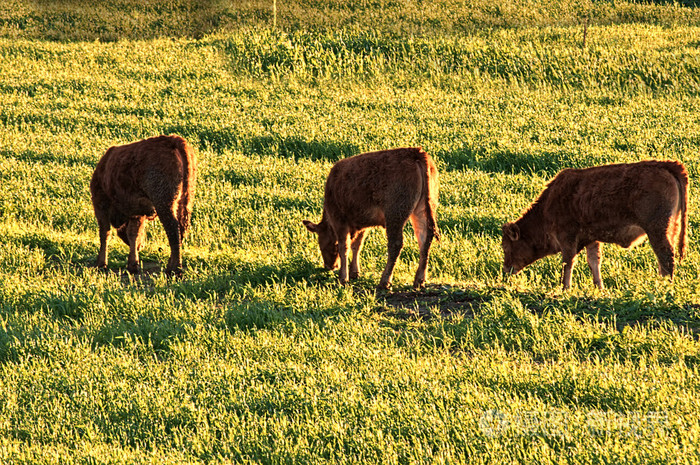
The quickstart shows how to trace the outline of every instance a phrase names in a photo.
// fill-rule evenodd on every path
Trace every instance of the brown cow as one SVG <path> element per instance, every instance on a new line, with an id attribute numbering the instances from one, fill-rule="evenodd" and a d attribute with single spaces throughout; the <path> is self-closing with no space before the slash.
<path id="1" fill-rule="evenodd" d="M 359 256 L 367 228 L 377 226 L 385 227 L 388 241 L 388 259 L 378 288 L 389 288 L 394 267 L 403 246 L 403 228 L 407 220 L 411 220 L 419 245 L 420 259 L 413 286 L 418 289 L 426 280 L 428 256 L 433 237 L 439 238 L 435 217 L 438 197 L 438 173 L 432 158 L 420 148 L 400 148 L 391 150 L 361 154 L 338 161 L 331 169 L 326 182 L 322 220 L 318 225 L 304 219 L 304 224 L 309 231 L 317 233 L 324 263 L 327 269 L 335 269 L 340 261 L 339 282 L 345 284 L 348 280 L 348 244 L 353 253 L 349 276 L 353 280 L 360 275 Z"/>
<path id="2" fill-rule="evenodd" d="M 139 271 L 138 251 L 144 246 L 146 220 L 151 220 L 158 216 L 166 232 L 170 246 L 171 254 L 166 269 L 167 273 L 181 273 L 181 242 L 189 226 L 195 187 L 196 158 L 192 149 L 184 139 L 178 136 L 158 136 L 129 144 L 109 148 L 97 164 L 90 185 L 93 205 L 99 228 L 100 250 L 97 261 L 98 268 L 106 268 L 108 242 L 112 226 L 116 227 L 118 236 L 130 247 L 127 268 L 129 272 L 135 273 Z"/>
<path id="3" fill-rule="evenodd" d="M 641 243 L 647 235 L 658 262 L 659 274 L 673 278 L 674 266 L 674 245 L 678 244 L 679 261 L 684 255 L 686 242 L 688 176 L 684 166 L 676 161 L 643 161 L 638 163 L 606 165 L 584 169 L 566 169 L 557 174 L 527 211 L 516 222 L 503 225 L 504 273 L 517 273 L 526 266 L 543 257 L 560 252 L 564 263 L 562 281 L 565 290 L 571 286 L 571 272 L 577 255 L 584 247 L 587 251 L 587 259 L 596 287 L 603 289 L 600 273 L 601 242 L 614 243 L 626 248 Z"/>

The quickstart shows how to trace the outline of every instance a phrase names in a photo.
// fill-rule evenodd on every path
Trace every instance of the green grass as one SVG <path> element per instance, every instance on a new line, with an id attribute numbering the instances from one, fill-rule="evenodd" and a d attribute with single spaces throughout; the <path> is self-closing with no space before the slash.
<path id="1" fill-rule="evenodd" d="M 0 9 L 0 459 L 8 463 L 698 463 L 699 415 L 700 300 L 697 195 L 700 89 L 697 9 L 675 5 L 507 3 L 498 10 L 485 2 L 279 2 L 278 30 L 269 30 L 268 2 L 150 3 L 126 1 L 110 5 L 39 1 L 6 3 Z M 595 290 L 584 259 L 575 269 L 572 290 L 560 291 L 560 256 L 546 258 L 506 281 L 501 276 L 500 224 L 519 216 L 559 169 L 648 158 L 681 159 L 690 172 L 689 248 L 672 284 L 656 276 L 656 260 L 647 243 L 631 251 L 605 245 L 602 272 L 606 291 Z M 390 293 L 374 293 L 385 262 L 386 240 L 380 231 L 370 233 L 363 255 L 364 276 L 351 286 L 338 286 L 335 274 L 322 270 L 319 247 L 300 221 L 321 218 L 323 182 L 334 161 L 359 152 L 418 144 L 432 154 L 440 170 L 441 190 L 438 223 L 444 237 L 432 247 L 428 288 L 417 293 L 409 288 L 419 258 L 410 226 Z M 184 245 L 185 276 L 169 280 L 162 272 L 170 253 L 159 222 L 149 224 L 142 275 L 126 274 L 127 247 L 113 240 L 107 274 L 94 269 L 99 242 L 88 186 L 96 162 L 108 147 L 162 133 L 178 133 L 192 142 L 199 159 L 199 179 L 191 232 Z M 580 18 L 592 14 L 584 48 Z M 187 23 L 176 19 L 189 10 Z"/>
<path id="2" fill-rule="evenodd" d="M 639 23 L 665 26 L 700 25 L 700 14 L 696 8 L 698 0 L 683 0 L 676 2 L 657 0 L 646 2 L 583 0 L 508 0 L 496 3 L 486 0 L 461 1 L 457 0 L 323 0 L 278 0 L 276 4 L 277 29 L 287 32 L 302 30 L 320 32 L 343 30 L 371 30 L 402 37 L 415 36 L 432 37 L 479 33 L 493 29 L 535 27 L 575 27 L 581 35 L 585 24 L 600 25 Z M 0 35 L 13 38 L 68 41 L 98 41 L 109 42 L 124 39 L 137 40 L 167 37 L 182 37 L 201 38 L 209 33 L 223 31 L 234 32 L 247 27 L 268 28 L 274 25 L 273 0 L 6 0 L 0 6 Z"/>

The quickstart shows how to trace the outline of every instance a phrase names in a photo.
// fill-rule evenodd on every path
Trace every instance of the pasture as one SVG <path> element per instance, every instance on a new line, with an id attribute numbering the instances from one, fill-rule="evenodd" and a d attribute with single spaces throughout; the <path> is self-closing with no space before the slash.
<path id="1" fill-rule="evenodd" d="M 281 5 L 276 30 L 258 1 L 236 7 L 212 0 L 199 16 L 190 2 L 173 2 L 180 10 L 130 9 L 126 0 L 94 17 L 85 2 L 12 1 L 0 8 L 0 459 L 1 463 L 699 463 L 700 270 L 698 183 L 700 172 L 700 15 L 693 7 L 616 3 L 507 4 L 503 12 L 454 2 L 364 2 L 353 12 L 332 1 L 325 10 L 313 2 Z M 690 173 L 688 251 L 672 283 L 657 276 L 655 257 L 647 243 L 629 251 L 607 244 L 603 249 L 603 292 L 594 288 L 584 259 L 579 259 L 570 291 L 560 291 L 560 256 L 543 259 L 509 280 L 502 277 L 501 224 L 516 219 L 560 169 L 648 158 L 682 160 Z M 302 226 L 302 219 L 320 220 L 324 179 L 335 160 L 357 153 L 403 146 L 422 146 L 440 169 L 440 203 L 437 214 L 442 239 L 432 247 L 427 288 L 417 292 L 410 287 L 418 261 L 417 243 L 408 225 L 391 292 L 374 292 L 387 256 L 383 231 L 370 232 L 363 253 L 363 277 L 347 286 L 339 286 L 336 273 L 324 271 L 316 239 Z M 149 223 L 141 275 L 126 273 L 127 246 L 112 238 L 108 272 L 95 269 L 99 240 L 88 185 L 96 163 L 108 147 L 159 134 L 179 134 L 193 144 L 200 164 L 191 229 L 183 247 L 184 275 L 178 280 L 164 275 L 169 246 L 160 222 Z M 381 21 L 383 8 L 399 12 L 396 22 Z M 582 14 L 592 18 L 583 46 Z M 191 22 L 177 23 L 177 11 L 190 11 Z M 471 20 L 454 21 L 451 10 Z"/>

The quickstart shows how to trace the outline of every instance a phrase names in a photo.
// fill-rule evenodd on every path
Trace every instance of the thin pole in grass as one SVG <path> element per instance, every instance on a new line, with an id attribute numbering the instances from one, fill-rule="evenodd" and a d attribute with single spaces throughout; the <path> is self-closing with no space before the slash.
<path id="1" fill-rule="evenodd" d="M 276 29 L 277 17 L 277 8 L 276 4 L 277 4 L 276 0 L 273 0 L 273 8 L 272 6 L 273 12 L 273 29 Z"/>
<path id="2" fill-rule="evenodd" d="M 589 23 L 590 15 L 587 15 L 585 19 L 584 25 L 583 36 L 582 45 L 582 49 L 585 49 L 586 46 L 587 32 L 588 27 Z"/>

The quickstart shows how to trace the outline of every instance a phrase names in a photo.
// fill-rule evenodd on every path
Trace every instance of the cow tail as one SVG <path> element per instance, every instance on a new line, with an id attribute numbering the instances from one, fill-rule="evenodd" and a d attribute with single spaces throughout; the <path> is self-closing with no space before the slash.
<path id="1" fill-rule="evenodd" d="M 681 227 L 678 240 L 678 256 L 680 261 L 684 257 L 687 244 L 687 236 L 686 232 L 687 228 L 687 212 L 688 194 L 687 196 L 689 182 L 688 178 L 688 174 L 684 166 L 680 163 L 677 162 L 672 165 L 673 167 L 672 173 L 676 178 L 680 187 L 681 217 Z"/>
<path id="2" fill-rule="evenodd" d="M 178 208 L 178 220 L 181 234 L 181 238 L 184 238 L 186 232 L 190 226 L 190 220 L 194 198 L 194 193 L 196 177 L 196 157 L 192 149 L 184 139 L 180 139 L 177 144 L 176 149 L 182 163 L 183 171 L 182 193 L 180 197 Z"/>
<path id="3" fill-rule="evenodd" d="M 424 190 L 427 194 L 425 197 L 427 216 L 427 226 L 432 235 L 436 240 L 440 240 L 440 233 L 437 225 L 436 216 L 436 210 L 438 202 L 439 190 L 438 172 L 434 162 L 430 156 L 421 149 L 420 151 L 421 157 L 421 164 L 425 169 L 423 178 L 424 184 Z"/>

